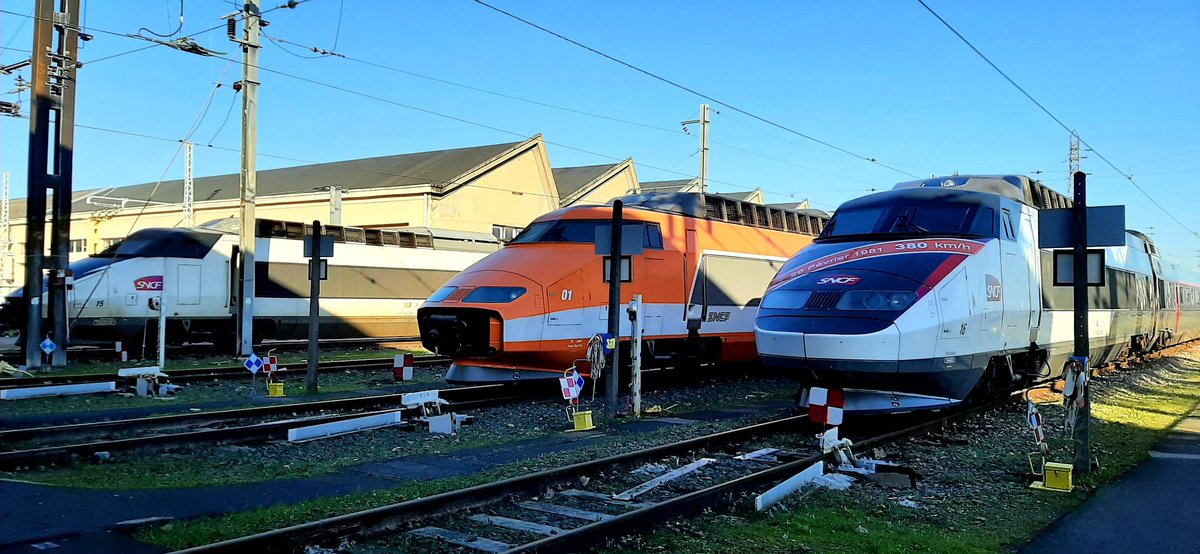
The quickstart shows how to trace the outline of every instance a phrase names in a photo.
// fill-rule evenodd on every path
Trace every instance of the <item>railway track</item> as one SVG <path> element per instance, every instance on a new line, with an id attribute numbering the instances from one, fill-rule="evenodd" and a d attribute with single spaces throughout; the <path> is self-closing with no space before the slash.
<path id="1" fill-rule="evenodd" d="M 102 382 L 119 379 L 114 373 L 102 374 L 52 375 L 0 379 L 0 389 L 15 389 L 40 386 Z M 171 383 L 186 383 L 225 379 L 245 378 L 248 372 L 243 366 L 222 366 L 217 367 L 171 370 L 165 371 Z M 320 362 L 317 367 L 320 372 L 355 371 L 377 371 L 391 368 L 394 360 L 390 358 L 346 360 Z M 425 367 L 449 364 L 451 359 L 440 356 L 419 356 L 414 359 L 415 367 Z M 306 362 L 279 364 L 285 376 L 290 372 L 306 370 Z"/>
<path id="2" fill-rule="evenodd" d="M 330 339 L 320 340 L 321 348 L 366 347 L 377 347 L 387 344 L 421 341 L 419 336 L 403 336 L 399 337 Z M 92 346 L 79 346 L 77 347 L 68 347 L 68 358 L 72 360 L 110 360 L 114 358 L 114 353 L 111 349 Z M 168 360 L 196 354 L 211 355 L 213 346 L 206 343 L 197 344 L 169 345 L 167 351 Z M 265 343 L 259 346 L 263 350 L 297 351 L 307 349 L 307 340 L 278 340 Z M 0 351 L 0 360 L 15 365 L 24 364 L 25 360 L 18 350 Z M 156 350 L 152 349 L 147 351 L 148 361 L 156 355 Z"/>
<path id="3" fill-rule="evenodd" d="M 782 450 L 748 460 L 746 445 L 814 430 L 804 414 L 731 430 L 439 494 L 179 551 L 188 554 L 235 552 L 301 552 L 308 546 L 388 536 L 410 548 L 429 548 L 431 541 L 482 552 L 563 552 L 591 550 L 615 538 L 644 531 L 670 519 L 730 505 L 747 495 L 768 488 L 829 457 L 815 447 L 793 451 Z M 1022 389 L 992 402 L 858 440 L 854 444 L 856 450 L 868 449 L 936 430 L 945 424 L 1000 405 L 1029 389 Z M 665 486 L 657 486 L 662 476 L 634 486 L 630 480 L 632 465 L 656 463 L 676 468 L 670 473 L 691 473 Z M 707 472 L 718 473 L 718 483 L 696 477 Z M 583 491 L 581 476 L 598 485 Z"/>
<path id="4" fill-rule="evenodd" d="M 395 411 L 402 408 L 403 392 L 328 400 L 118 420 L 0 430 L 0 468 L 0 472 L 65 463 L 101 452 L 114 453 L 204 446 L 220 443 L 240 444 L 285 439 L 288 429 Z M 486 408 L 533 398 L 562 401 L 557 380 L 526 380 L 509 383 L 444 388 L 439 390 L 439 397 L 450 403 L 445 410 L 464 410 Z M 644 372 L 643 385 L 646 390 L 678 384 L 672 370 L 652 370 Z"/>
<path id="5" fill-rule="evenodd" d="M 288 428 L 332 422 L 368 415 L 398 411 L 410 416 L 400 403 L 403 395 L 398 393 L 303 403 L 287 404 L 210 412 L 180 414 L 145 418 L 17 429 L 0 430 L 0 447 L 28 441 L 61 443 L 52 445 L 0 452 L 0 471 L 16 470 L 25 467 L 62 463 L 101 452 L 111 453 L 150 449 L 163 450 L 221 443 L 261 442 L 286 438 Z M 535 393 L 555 392 L 557 383 L 522 382 L 513 384 L 460 387 L 439 390 L 439 397 L 449 402 L 448 410 L 476 409 L 504 404 L 526 398 Z M 262 419 L 276 417 L 284 419 L 266 422 Z M 84 442 L 60 444 L 73 439 Z"/>

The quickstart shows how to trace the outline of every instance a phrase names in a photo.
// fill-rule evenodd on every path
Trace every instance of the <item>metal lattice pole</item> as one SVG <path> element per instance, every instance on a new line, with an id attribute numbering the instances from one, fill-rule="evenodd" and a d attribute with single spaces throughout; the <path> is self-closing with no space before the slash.
<path id="1" fill-rule="evenodd" d="M 194 208 L 193 204 L 194 200 L 193 165 L 193 143 L 186 141 L 184 142 L 185 154 L 185 171 L 183 187 L 183 224 L 186 228 L 195 226 Z"/>

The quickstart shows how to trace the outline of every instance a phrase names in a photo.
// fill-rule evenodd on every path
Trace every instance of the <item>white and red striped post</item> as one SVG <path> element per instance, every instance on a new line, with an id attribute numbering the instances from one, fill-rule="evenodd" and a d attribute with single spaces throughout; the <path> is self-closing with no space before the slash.
<path id="1" fill-rule="evenodd" d="M 398 354 L 394 356 L 393 372 L 395 380 L 400 381 L 412 380 L 413 376 L 414 358 L 413 354 Z"/>
<path id="2" fill-rule="evenodd" d="M 263 367 L 263 369 L 269 379 L 273 378 L 275 372 L 279 371 L 277 356 L 273 355 L 267 356 L 266 362 Z"/>
<path id="3" fill-rule="evenodd" d="M 842 389 L 827 389 L 819 387 L 811 387 L 809 391 L 808 401 L 809 405 L 809 419 L 814 422 L 823 424 L 827 426 L 838 426 L 843 422 L 844 396 Z"/>

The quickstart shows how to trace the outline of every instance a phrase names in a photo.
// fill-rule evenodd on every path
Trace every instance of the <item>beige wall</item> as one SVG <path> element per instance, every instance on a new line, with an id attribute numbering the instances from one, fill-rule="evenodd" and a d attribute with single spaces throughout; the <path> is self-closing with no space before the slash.
<path id="1" fill-rule="evenodd" d="M 617 166 L 615 171 L 600 177 L 601 181 L 598 185 L 594 183 L 589 185 L 590 190 L 575 199 L 571 200 L 569 205 L 586 204 L 604 204 L 617 197 L 629 194 L 638 189 L 639 185 L 635 167 L 629 160 Z"/>
<path id="2" fill-rule="evenodd" d="M 535 218 L 558 207 L 558 200 L 544 148 L 530 148 L 504 164 L 464 182 L 440 199 L 432 203 L 430 213 L 430 227 L 490 232 L 493 224 L 522 228 Z"/>

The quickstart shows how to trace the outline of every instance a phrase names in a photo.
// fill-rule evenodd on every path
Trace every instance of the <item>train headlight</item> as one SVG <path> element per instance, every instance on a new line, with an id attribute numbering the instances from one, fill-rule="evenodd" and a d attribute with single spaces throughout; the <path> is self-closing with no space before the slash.
<path id="1" fill-rule="evenodd" d="M 813 292 L 809 290 L 776 290 L 765 295 L 760 304 L 760 308 L 775 309 L 798 309 L 803 307 Z"/>
<path id="2" fill-rule="evenodd" d="M 527 289 L 523 287 L 507 287 L 483 286 L 475 289 L 463 298 L 463 302 L 470 303 L 510 303 L 526 293 Z"/>
<path id="3" fill-rule="evenodd" d="M 835 307 L 840 310 L 862 310 L 895 311 L 903 310 L 916 301 L 916 294 L 908 291 L 847 291 L 842 297 Z"/>

